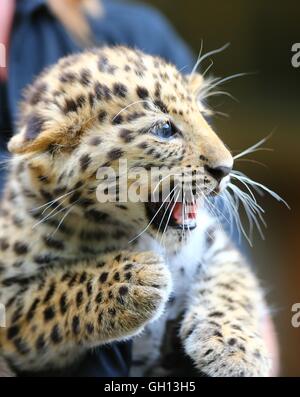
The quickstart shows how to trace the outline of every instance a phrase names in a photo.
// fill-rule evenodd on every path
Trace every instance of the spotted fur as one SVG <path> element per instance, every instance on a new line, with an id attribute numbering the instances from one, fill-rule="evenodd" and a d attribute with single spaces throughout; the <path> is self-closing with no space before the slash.
<path id="1" fill-rule="evenodd" d="M 177 335 L 197 371 L 213 375 L 239 376 L 268 374 L 269 364 L 260 333 L 260 325 L 263 303 L 258 283 L 245 261 L 226 236 L 204 209 L 198 211 L 198 227 L 184 241 L 178 229 L 168 229 L 165 234 L 164 246 L 160 245 L 156 230 L 151 226 L 143 236 L 128 244 L 149 222 L 143 203 L 99 203 L 94 195 L 97 187 L 96 172 L 100 166 L 117 166 L 118 160 L 126 158 L 130 168 L 167 165 L 172 169 L 176 166 L 189 167 L 194 170 L 204 166 L 232 165 L 231 155 L 206 121 L 199 109 L 198 93 L 203 83 L 201 75 L 185 76 L 164 60 L 122 47 L 97 49 L 65 58 L 44 72 L 25 92 L 17 134 L 10 141 L 9 148 L 13 155 L 10 172 L 1 204 L 0 233 L 0 301 L 7 306 L 7 328 L 0 330 L 0 350 L 2 358 L 15 370 L 33 370 L 62 367 L 79 359 L 88 349 L 111 341 L 122 340 L 141 334 L 135 339 L 133 374 L 140 375 L 169 373 L 164 366 L 164 347 L 167 325 L 181 314 Z M 175 123 L 181 134 L 171 142 L 164 142 L 149 132 L 153 124 L 168 119 Z M 216 181 L 208 174 L 203 191 L 216 189 Z"/>

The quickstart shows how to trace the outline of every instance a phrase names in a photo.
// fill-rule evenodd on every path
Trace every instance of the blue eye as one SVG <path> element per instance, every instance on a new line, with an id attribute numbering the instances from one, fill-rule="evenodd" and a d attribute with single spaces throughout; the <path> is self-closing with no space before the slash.
<path id="1" fill-rule="evenodd" d="M 167 121 L 154 127 L 153 132 L 154 134 L 163 139 L 170 139 L 176 135 L 177 131 L 177 130 L 173 124 L 169 121 Z"/>

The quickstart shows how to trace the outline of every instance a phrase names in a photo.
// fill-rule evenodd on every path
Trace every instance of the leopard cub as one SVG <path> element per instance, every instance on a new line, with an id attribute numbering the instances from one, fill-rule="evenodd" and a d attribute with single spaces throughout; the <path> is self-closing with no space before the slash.
<path id="1" fill-rule="evenodd" d="M 264 304 L 258 282 L 243 258 L 206 205 L 212 196 L 225 190 L 233 168 L 233 157 L 205 119 L 207 111 L 201 100 L 203 91 L 207 90 L 207 83 L 200 74 L 184 75 L 162 59 L 123 46 L 91 50 L 64 58 L 41 74 L 25 92 L 17 131 L 7 146 L 12 154 L 7 182 L 1 203 L 0 226 L 0 302 L 5 305 L 7 328 L 0 328 L 0 356 L 14 372 L 64 367 L 79 360 L 88 349 L 110 342 L 134 338 L 132 375 L 170 375 L 181 362 L 168 359 L 171 323 L 176 325 L 174 331 L 196 372 L 216 376 L 265 376 L 269 374 L 270 362 L 260 331 Z M 200 169 L 205 176 L 194 180 L 190 198 L 179 202 L 173 193 L 169 202 L 113 201 L 102 203 L 97 200 L 97 171 L 103 167 L 118 171 L 120 160 L 127 160 L 128 171 L 166 166 L 172 175 L 182 168 L 190 169 L 194 176 Z M 149 198 L 153 192 L 143 182 L 139 188 Z M 176 194 L 180 187 L 174 186 Z"/>

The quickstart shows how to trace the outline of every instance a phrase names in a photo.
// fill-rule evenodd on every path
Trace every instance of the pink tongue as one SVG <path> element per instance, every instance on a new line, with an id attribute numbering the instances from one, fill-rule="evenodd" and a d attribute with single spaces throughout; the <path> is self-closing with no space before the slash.
<path id="1" fill-rule="evenodd" d="M 176 202 L 172 215 L 174 216 L 173 217 L 178 224 L 182 224 L 183 222 L 183 215 L 189 219 L 194 219 L 196 218 L 197 208 L 195 204 L 192 204 L 186 205 L 185 212 L 185 214 L 183 214 L 183 207 L 182 203 L 178 202 L 177 204 Z"/>

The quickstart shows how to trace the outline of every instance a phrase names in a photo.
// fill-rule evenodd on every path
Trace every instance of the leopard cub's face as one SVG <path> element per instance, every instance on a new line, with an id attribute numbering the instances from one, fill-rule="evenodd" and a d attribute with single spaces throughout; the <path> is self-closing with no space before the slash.
<path id="1" fill-rule="evenodd" d="M 49 198 L 55 199 L 63 194 L 66 200 L 62 205 L 73 205 L 73 211 L 79 215 L 92 211 L 100 211 L 133 228 L 136 232 L 145 230 L 160 240 L 163 235 L 167 240 L 176 243 L 181 239 L 183 229 L 196 229 L 196 213 L 206 196 L 216 193 L 225 187 L 233 164 L 232 156 L 207 122 L 198 96 L 204 84 L 201 75 L 184 76 L 173 66 L 168 64 L 161 59 L 122 47 L 99 49 L 62 59 L 58 64 L 44 72 L 26 92 L 22 108 L 19 132 L 9 143 L 9 149 L 16 154 L 16 161 L 26 163 L 31 175 L 29 185 L 42 202 Z M 101 202 L 98 195 L 101 189 L 102 196 L 109 192 L 115 193 L 115 201 Z M 164 166 L 164 173 L 159 177 L 157 170 Z M 104 179 L 109 182 L 106 189 L 102 189 Z M 127 191 L 127 197 L 121 196 L 124 187 Z M 188 176 L 184 183 L 181 178 L 183 174 Z M 86 217 L 82 215 L 82 222 L 86 222 Z"/>

